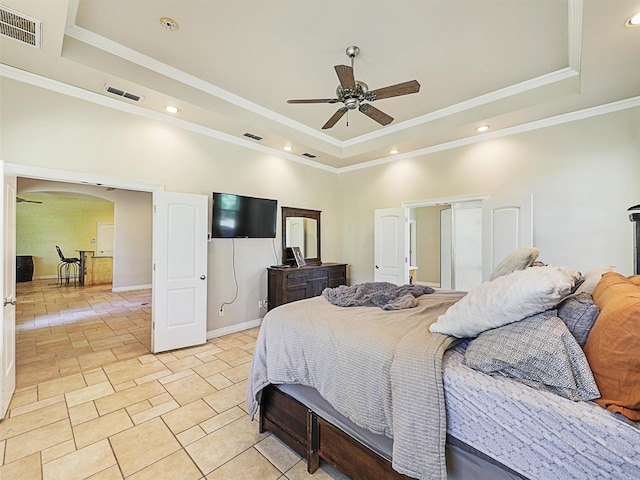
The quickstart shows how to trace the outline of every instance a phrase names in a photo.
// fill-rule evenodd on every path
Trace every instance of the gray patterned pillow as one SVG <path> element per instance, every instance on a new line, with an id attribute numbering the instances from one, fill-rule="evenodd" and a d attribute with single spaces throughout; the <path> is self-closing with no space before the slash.
<path id="1" fill-rule="evenodd" d="M 575 296 L 569 297 L 558 305 L 558 312 L 557 316 L 566 324 L 569 330 L 574 336 L 583 349 L 589 334 L 599 314 L 598 307 L 594 304 L 591 294 L 587 293 L 581 293 Z"/>
<path id="2" fill-rule="evenodd" d="M 547 390 L 574 401 L 598 398 L 600 394 L 585 356 L 576 340 L 562 320 L 556 317 L 556 310 L 549 310 L 515 323 L 486 331 L 470 342 L 465 353 L 464 363 L 470 367 L 488 374 L 506 376 L 537 389 Z"/>

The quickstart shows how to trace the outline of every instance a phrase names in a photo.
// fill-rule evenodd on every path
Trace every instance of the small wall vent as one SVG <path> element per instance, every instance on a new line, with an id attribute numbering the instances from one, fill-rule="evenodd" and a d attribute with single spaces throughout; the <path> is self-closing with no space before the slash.
<path id="1" fill-rule="evenodd" d="M 301 154 L 304 156 L 310 158 L 316 158 L 317 156 L 311 153 L 305 152 Z"/>
<path id="2" fill-rule="evenodd" d="M 0 35 L 16 40 L 24 44 L 40 49 L 42 37 L 42 22 L 31 18 L 10 9 L 4 6 L 0 5 Z"/>
<path id="3" fill-rule="evenodd" d="M 252 139 L 258 141 L 260 141 L 264 138 L 257 135 L 247 132 L 246 132 L 242 135 L 244 136 Z"/>
<path id="4" fill-rule="evenodd" d="M 143 96 L 139 95 L 119 89 L 109 85 L 104 86 L 105 91 L 111 94 L 126 98 L 133 101 L 138 102 L 142 101 L 144 98 Z"/>

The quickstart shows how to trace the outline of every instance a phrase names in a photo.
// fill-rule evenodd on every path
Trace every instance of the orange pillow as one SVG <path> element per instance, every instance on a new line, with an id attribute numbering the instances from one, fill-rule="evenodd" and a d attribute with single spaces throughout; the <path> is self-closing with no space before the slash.
<path id="1" fill-rule="evenodd" d="M 594 303 L 599 307 L 600 313 L 588 337 L 584 350 L 602 397 L 594 401 L 613 412 L 619 412 L 635 422 L 640 421 L 640 285 L 636 284 L 637 279 L 625 277 L 615 272 L 604 273 L 593 292 Z"/>
<path id="2" fill-rule="evenodd" d="M 627 277 L 632 283 L 638 286 L 640 286 L 640 275 L 636 275 L 628 277 Z"/>

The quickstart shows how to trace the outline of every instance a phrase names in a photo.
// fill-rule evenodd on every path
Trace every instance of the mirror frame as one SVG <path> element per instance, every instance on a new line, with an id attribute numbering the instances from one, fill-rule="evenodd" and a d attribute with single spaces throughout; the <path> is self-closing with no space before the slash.
<path id="1" fill-rule="evenodd" d="M 317 228 L 316 234 L 317 236 L 317 257 L 310 258 L 305 256 L 305 262 L 309 265 L 319 265 L 322 263 L 321 258 L 321 226 L 320 217 L 321 211 L 289 207 L 285 207 L 281 207 L 282 213 L 282 217 L 281 221 L 282 225 L 282 263 L 285 263 L 286 255 L 286 246 L 287 242 L 286 235 L 286 219 L 290 217 L 302 217 L 316 220 Z"/>

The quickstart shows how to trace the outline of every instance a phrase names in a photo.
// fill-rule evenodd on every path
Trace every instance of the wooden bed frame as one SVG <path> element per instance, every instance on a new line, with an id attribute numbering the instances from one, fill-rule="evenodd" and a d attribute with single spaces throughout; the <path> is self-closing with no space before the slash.
<path id="1" fill-rule="evenodd" d="M 331 464 L 353 480 L 370 480 L 373 471 L 377 480 L 411 480 L 411 477 L 400 474 L 393 469 L 390 462 L 362 444 L 326 420 L 292 397 L 270 385 L 263 390 L 259 416 L 260 432 L 270 431 L 296 452 L 307 460 L 307 471 L 312 474 L 319 468 L 321 459 Z"/>

